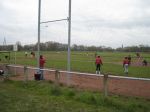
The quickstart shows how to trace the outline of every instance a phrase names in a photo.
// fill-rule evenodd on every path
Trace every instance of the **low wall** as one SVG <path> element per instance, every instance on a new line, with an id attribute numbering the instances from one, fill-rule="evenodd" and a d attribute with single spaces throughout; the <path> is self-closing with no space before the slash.
<path id="1" fill-rule="evenodd" d="M 68 84 L 79 88 L 88 89 L 96 91 L 105 91 L 105 94 L 114 94 L 128 96 L 140 97 L 150 99 L 150 79 L 146 78 L 138 78 L 128 77 L 114 76 L 108 75 L 108 77 L 104 78 L 104 75 L 89 74 L 87 73 L 72 72 L 62 71 L 58 71 L 57 76 L 59 77 L 56 77 L 56 70 L 46 69 L 44 69 L 44 76 L 45 80 L 57 81 L 56 80 L 56 79 L 60 82 L 58 83 Z M 10 79 L 15 80 L 21 80 L 25 81 L 30 80 L 34 80 L 34 73 L 36 73 L 37 69 L 38 68 L 26 67 L 22 66 L 18 66 L 8 65 L 7 67 L 3 66 L 0 66 L 0 68 L 5 70 L 8 74 L 11 74 L 11 77 L 9 77 Z"/>
<path id="2" fill-rule="evenodd" d="M 137 79 L 123 78 L 118 78 L 120 77 L 116 78 L 118 77 L 114 78 L 111 77 L 107 79 L 109 80 L 108 83 L 109 81 L 108 86 L 108 88 L 109 92 L 116 94 L 124 95 L 129 96 L 133 96 L 142 97 L 150 99 L 150 80 L 141 80 Z"/>

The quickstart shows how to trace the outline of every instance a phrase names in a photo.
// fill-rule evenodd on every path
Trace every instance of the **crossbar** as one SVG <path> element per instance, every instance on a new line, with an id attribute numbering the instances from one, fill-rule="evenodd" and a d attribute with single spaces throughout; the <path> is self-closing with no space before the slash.
<path id="1" fill-rule="evenodd" d="M 41 24 L 53 22 L 64 21 L 69 19 L 57 19 L 59 20 L 54 20 L 41 22 L 39 23 Z"/>

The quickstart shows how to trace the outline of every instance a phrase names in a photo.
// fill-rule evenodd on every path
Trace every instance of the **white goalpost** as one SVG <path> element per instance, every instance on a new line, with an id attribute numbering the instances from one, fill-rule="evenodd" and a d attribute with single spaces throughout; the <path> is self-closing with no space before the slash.
<path id="1" fill-rule="evenodd" d="M 70 44 L 71 46 L 71 0 L 69 0 L 68 15 L 69 16 L 65 19 L 60 19 L 48 21 L 41 22 L 41 0 L 39 0 L 38 7 L 38 42 L 37 47 L 38 45 L 37 50 L 38 50 L 37 57 L 37 67 L 40 69 L 39 59 L 40 55 L 40 36 L 41 32 L 40 34 L 41 26 L 40 25 L 45 23 L 56 22 L 67 20 L 68 22 L 68 45 L 67 60 L 67 69 L 68 73 L 67 78 L 67 83 L 69 86 L 70 82 L 70 74 L 69 73 L 71 69 L 70 64 L 71 66 L 70 62 L 71 63 L 70 59 L 71 49 Z"/>

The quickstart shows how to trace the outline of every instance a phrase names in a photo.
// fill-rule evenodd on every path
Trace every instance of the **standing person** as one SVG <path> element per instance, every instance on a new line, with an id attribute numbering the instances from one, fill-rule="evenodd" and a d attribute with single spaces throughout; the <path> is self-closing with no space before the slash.
<path id="1" fill-rule="evenodd" d="M 137 58 L 140 58 L 140 53 L 137 52 L 136 54 Z"/>
<path id="2" fill-rule="evenodd" d="M 129 62 L 128 57 L 125 57 L 123 61 L 123 65 L 125 74 L 127 75 L 128 74 L 128 70 Z"/>
<path id="3" fill-rule="evenodd" d="M 31 55 L 32 56 L 30 57 L 35 58 L 35 54 L 32 50 Z"/>
<path id="4" fill-rule="evenodd" d="M 100 74 L 100 70 L 102 64 L 103 66 L 102 59 L 99 57 L 101 56 L 97 56 L 95 61 L 96 67 L 96 74 Z"/>
<path id="5" fill-rule="evenodd" d="M 29 52 L 25 52 L 25 57 L 27 57 L 28 53 Z"/>
<path id="6" fill-rule="evenodd" d="M 41 73 L 40 80 L 43 80 L 44 79 L 43 72 L 45 71 L 41 70 L 42 69 L 44 68 L 45 60 L 41 54 L 40 56 L 40 73 Z"/>

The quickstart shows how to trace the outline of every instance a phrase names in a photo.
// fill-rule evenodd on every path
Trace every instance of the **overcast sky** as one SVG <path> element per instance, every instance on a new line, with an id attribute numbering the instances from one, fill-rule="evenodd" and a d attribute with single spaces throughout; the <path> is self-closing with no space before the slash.
<path id="1" fill-rule="evenodd" d="M 150 0 L 72 0 L 72 25 L 71 44 L 83 45 L 108 46 L 115 48 L 117 47 L 121 47 L 122 45 L 127 46 L 144 44 L 145 45 L 150 45 Z M 37 36 L 38 4 L 38 0 L 0 0 L 0 43 L 2 46 L 5 38 L 7 44 L 14 44 L 19 41 L 23 44 L 31 44 L 37 42 Z M 41 17 L 41 21 L 46 21 L 60 19 L 66 19 L 68 16 L 68 0 L 41 0 L 42 2 Z M 68 28 L 67 21 L 62 21 L 62 22 L 43 24 L 41 26 L 41 42 L 52 41 L 63 43 L 67 43 L 68 39 L 67 34 Z"/>

